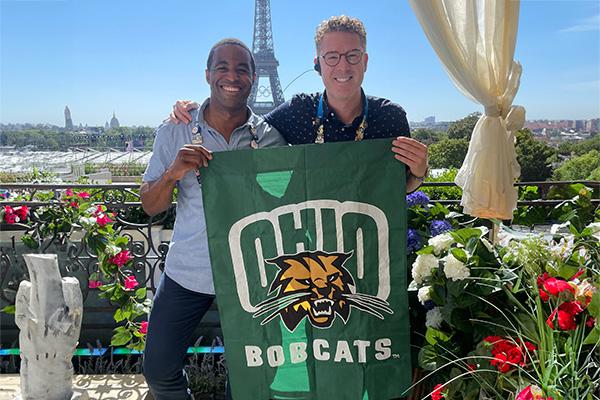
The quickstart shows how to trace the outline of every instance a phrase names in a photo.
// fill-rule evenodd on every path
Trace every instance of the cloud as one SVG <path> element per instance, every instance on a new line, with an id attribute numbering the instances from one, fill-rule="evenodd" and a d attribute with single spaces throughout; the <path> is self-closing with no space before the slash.
<path id="1" fill-rule="evenodd" d="M 595 80 L 591 81 L 577 82 L 572 83 L 568 83 L 563 86 L 565 90 L 574 91 L 591 91 L 600 92 L 600 80 Z"/>
<path id="2" fill-rule="evenodd" d="M 585 18 L 580 20 L 574 25 L 570 27 L 561 29 L 559 32 L 563 33 L 572 32 L 582 32 L 595 31 L 600 29 L 600 14 Z"/>

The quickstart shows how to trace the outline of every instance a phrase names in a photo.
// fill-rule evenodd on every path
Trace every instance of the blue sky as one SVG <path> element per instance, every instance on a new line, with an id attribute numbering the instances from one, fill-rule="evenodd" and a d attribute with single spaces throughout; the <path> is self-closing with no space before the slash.
<path id="1" fill-rule="evenodd" d="M 239 37 L 251 46 L 253 27 L 254 0 L 197 1 L 29 0 L 0 0 L 0 123 L 23 122 L 64 124 L 63 108 L 69 104 L 75 124 L 103 125 L 115 111 L 122 125 L 156 125 L 165 117 L 174 101 L 181 98 L 204 99 L 209 93 L 203 75 L 206 56 L 213 43 L 226 36 Z M 347 0 L 271 0 L 275 52 L 280 63 L 279 74 L 283 88 L 312 65 L 314 29 L 320 21 L 332 15 L 347 14 L 364 20 L 368 34 L 369 65 L 363 86 L 367 93 L 391 99 L 405 107 L 410 121 L 419 121 L 433 114 L 439 120 L 454 120 L 481 109 L 455 89 L 430 46 L 406 0 L 351 1 Z M 522 0 L 516 58 L 523 66 L 521 86 L 515 102 L 527 108 L 527 119 L 584 119 L 600 117 L 600 0 Z M 313 72 L 301 76 L 284 93 L 286 98 L 297 92 L 322 90 L 320 78 Z"/>

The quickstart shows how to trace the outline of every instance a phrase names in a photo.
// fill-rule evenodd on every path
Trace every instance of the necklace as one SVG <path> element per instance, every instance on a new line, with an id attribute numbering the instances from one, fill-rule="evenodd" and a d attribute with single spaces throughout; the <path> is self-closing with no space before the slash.
<path id="1" fill-rule="evenodd" d="M 323 119 L 324 115 L 324 94 L 321 94 L 317 111 L 317 114 L 313 125 L 317 127 L 316 130 L 316 138 L 314 143 L 318 144 L 322 144 L 325 142 L 324 131 Z M 364 136 L 364 132 L 368 125 L 367 123 L 368 111 L 368 101 L 365 97 L 363 108 L 363 117 L 355 133 L 354 141 L 359 141 L 363 140 Z"/>

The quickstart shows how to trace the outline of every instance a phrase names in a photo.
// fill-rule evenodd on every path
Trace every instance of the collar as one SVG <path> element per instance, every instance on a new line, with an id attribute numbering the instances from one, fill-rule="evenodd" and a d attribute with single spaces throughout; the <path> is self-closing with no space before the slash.
<path id="1" fill-rule="evenodd" d="M 198 109 L 191 112 L 193 121 L 197 121 L 200 125 L 210 126 L 204 118 L 204 111 L 208 106 L 210 102 L 210 98 L 207 98 Z M 247 127 L 249 128 L 253 126 L 256 127 L 260 121 L 260 117 L 253 112 L 250 107 L 246 106 L 247 112 L 248 117 L 245 123 L 240 126 L 236 128 L 236 130 L 243 127 Z"/>
<path id="2" fill-rule="evenodd" d="M 341 122 L 335 113 L 335 111 L 331 111 L 327 101 L 327 94 L 325 89 L 322 94 L 323 100 L 323 109 L 321 114 L 319 111 L 319 100 L 321 97 L 321 95 L 317 97 L 317 114 L 316 112 L 317 119 L 323 121 L 328 118 L 329 114 L 333 114 L 334 119 L 341 125 L 347 126 L 342 122 Z M 361 106 L 362 110 L 360 115 L 355 118 L 349 126 L 353 126 L 357 124 L 357 121 L 362 121 L 362 119 L 368 106 L 368 100 L 361 86 Z"/>

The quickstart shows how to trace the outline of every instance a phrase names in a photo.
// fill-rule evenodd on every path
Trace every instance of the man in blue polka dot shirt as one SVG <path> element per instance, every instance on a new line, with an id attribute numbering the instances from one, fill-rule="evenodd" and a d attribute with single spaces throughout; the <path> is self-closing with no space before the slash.
<path id="1" fill-rule="evenodd" d="M 323 93 L 308 94 L 304 93 L 296 95 L 264 117 L 267 122 L 276 128 L 291 145 L 300 144 L 345 141 L 359 141 L 365 139 L 392 138 L 392 151 L 395 158 L 407 165 L 407 192 L 412 192 L 421 184 L 428 172 L 427 146 L 411 138 L 406 114 L 402 107 L 386 99 L 366 95 L 361 87 L 368 62 L 368 54 L 366 50 L 366 31 L 362 22 L 358 19 L 342 15 L 329 18 L 321 23 L 317 28 L 315 39 L 317 53 L 314 59 L 315 69 L 321 76 L 325 89 Z M 191 117 L 189 111 L 199 106 L 193 101 L 178 101 L 171 116 L 172 121 L 190 123 Z"/>

